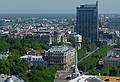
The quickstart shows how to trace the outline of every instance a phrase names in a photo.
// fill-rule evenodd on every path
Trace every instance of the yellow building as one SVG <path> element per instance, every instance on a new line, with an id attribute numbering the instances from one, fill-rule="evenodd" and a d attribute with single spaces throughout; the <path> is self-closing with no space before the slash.
<path id="1" fill-rule="evenodd" d="M 120 82 L 120 77 L 110 76 L 99 76 L 99 78 L 105 82 Z"/>
<path id="2" fill-rule="evenodd" d="M 62 45 L 60 46 L 52 46 L 48 51 L 48 64 L 51 65 L 59 65 L 61 70 L 68 70 L 70 68 L 72 68 L 70 67 L 74 64 L 75 60 L 75 48 L 69 47 L 71 46 Z"/>

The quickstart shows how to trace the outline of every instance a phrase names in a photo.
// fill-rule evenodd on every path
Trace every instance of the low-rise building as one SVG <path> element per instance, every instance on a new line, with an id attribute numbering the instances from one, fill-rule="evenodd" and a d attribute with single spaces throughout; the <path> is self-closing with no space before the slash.
<path id="1" fill-rule="evenodd" d="M 36 50 L 32 49 L 29 49 L 28 53 L 27 51 L 27 55 L 40 56 L 44 56 L 45 54 L 45 50 L 40 49 Z"/>
<path id="2" fill-rule="evenodd" d="M 104 64 L 110 67 L 119 66 L 120 66 L 120 48 L 113 48 L 112 50 L 108 51 L 107 55 L 104 59 Z"/>
<path id="3" fill-rule="evenodd" d="M 42 56 L 38 56 L 28 55 L 24 55 L 26 56 L 21 56 L 20 58 L 21 60 L 25 60 L 29 62 L 31 65 L 36 64 L 47 64 L 47 61 L 44 60 Z"/>
<path id="4" fill-rule="evenodd" d="M 27 55 L 21 56 L 20 59 L 23 60 L 27 60 L 31 65 L 36 64 L 47 64 L 48 60 L 48 58 L 45 52 L 45 50 L 38 50 L 30 49 L 27 53 Z"/>
<path id="5" fill-rule="evenodd" d="M 69 47 L 71 46 L 62 45 L 60 46 L 52 46 L 48 51 L 48 64 L 51 65 L 59 65 L 61 70 L 67 70 L 74 64 L 75 60 L 75 48 Z"/>
<path id="6" fill-rule="evenodd" d="M 26 82 L 24 80 L 20 79 L 17 77 L 13 75 L 9 76 L 10 75 L 0 74 L 0 82 Z"/>

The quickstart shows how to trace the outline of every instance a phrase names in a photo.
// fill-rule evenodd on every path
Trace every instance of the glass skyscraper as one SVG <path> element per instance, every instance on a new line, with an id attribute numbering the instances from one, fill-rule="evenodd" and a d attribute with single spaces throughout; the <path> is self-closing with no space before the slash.
<path id="1" fill-rule="evenodd" d="M 97 33 L 98 29 L 98 2 L 95 3 L 97 4 L 92 4 L 80 5 L 80 7 L 77 7 L 77 11 L 76 24 L 75 31 L 78 32 L 76 33 L 81 35 L 84 37 L 82 38 L 87 38 L 88 39 L 92 42 L 96 42 L 97 41 L 98 31 Z"/>

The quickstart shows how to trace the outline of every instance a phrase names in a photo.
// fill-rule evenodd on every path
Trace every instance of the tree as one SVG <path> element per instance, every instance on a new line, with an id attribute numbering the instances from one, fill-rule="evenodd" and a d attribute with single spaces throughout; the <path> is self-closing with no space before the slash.
<path id="1" fill-rule="evenodd" d="M 106 71 L 106 67 L 105 67 L 101 69 L 97 68 L 97 65 L 100 59 L 106 56 L 107 53 L 105 53 L 113 47 L 106 45 L 101 45 L 103 46 L 99 46 L 101 47 L 95 52 L 91 55 L 79 63 L 81 65 L 79 66 L 83 66 L 80 68 L 84 69 L 85 67 L 85 71 L 90 72 L 90 74 L 96 74 L 99 72 L 95 72 L 97 71 L 98 71 L 103 74 L 108 74 L 108 71 Z M 95 71 L 94 70 L 95 68 Z"/>
<path id="2" fill-rule="evenodd" d="M 9 76 L 10 72 L 10 65 L 9 61 L 5 60 L 0 60 L 0 74 L 8 74 Z"/>

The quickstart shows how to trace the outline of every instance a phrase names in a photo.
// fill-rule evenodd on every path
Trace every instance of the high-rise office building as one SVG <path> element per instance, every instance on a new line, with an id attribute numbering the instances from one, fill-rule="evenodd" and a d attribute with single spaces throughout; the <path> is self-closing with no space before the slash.
<path id="1" fill-rule="evenodd" d="M 80 7 L 77 7 L 77 15 L 76 19 L 77 17 L 76 21 L 76 25 L 75 30 L 77 33 L 78 34 L 82 35 L 83 38 L 87 38 L 88 39 L 92 42 L 96 42 L 97 41 L 98 31 L 97 33 L 98 25 L 98 2 L 95 3 L 97 4 L 90 4 L 80 5 Z"/>

